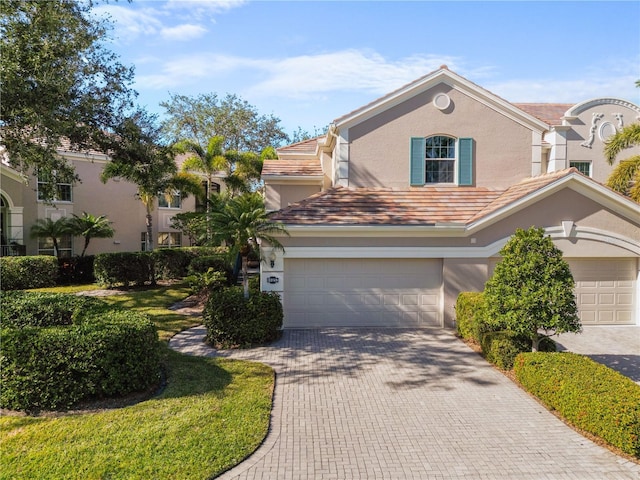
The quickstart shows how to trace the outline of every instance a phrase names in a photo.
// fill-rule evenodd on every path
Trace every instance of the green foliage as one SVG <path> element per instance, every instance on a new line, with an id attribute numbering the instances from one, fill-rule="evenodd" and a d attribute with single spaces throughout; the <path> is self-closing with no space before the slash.
<path id="1" fill-rule="evenodd" d="M 155 327 L 146 316 L 126 310 L 107 308 L 94 299 L 60 298 L 56 301 L 52 296 L 69 297 L 63 294 L 37 294 L 26 291 L 21 299 L 19 295 L 7 301 L 22 306 L 23 317 L 18 316 L 10 322 L 18 326 L 3 327 L 0 332 L 3 340 L 0 362 L 2 366 L 0 377 L 3 387 L 0 391 L 0 407 L 17 410 L 36 411 L 43 409 L 66 409 L 85 399 L 96 397 L 123 395 L 148 388 L 159 381 L 160 367 L 158 335 Z M 45 323 L 36 316 L 37 302 L 42 302 L 41 313 L 47 318 Z M 43 324 L 48 326 L 31 326 L 29 322 Z M 36 296 L 35 300 L 26 299 L 30 294 Z"/>
<path id="2" fill-rule="evenodd" d="M 217 255 L 211 255 L 196 257 L 192 259 L 188 268 L 188 273 L 191 275 L 199 273 L 205 273 L 211 268 L 216 271 L 223 272 L 227 278 L 230 278 L 232 273 L 232 269 L 226 254 L 219 254 Z"/>
<path id="3" fill-rule="evenodd" d="M 59 272 L 57 284 L 61 285 L 80 284 L 87 284 L 95 282 L 94 269 L 95 256 L 83 256 L 79 257 L 58 258 Z"/>
<path id="4" fill-rule="evenodd" d="M 72 225 L 69 218 L 65 217 L 62 217 L 54 221 L 50 218 L 41 219 L 37 219 L 35 223 L 31 226 L 30 234 L 32 238 L 50 238 L 53 244 L 55 255 L 58 256 L 59 252 L 58 240 L 61 236 L 72 233 Z"/>
<path id="5" fill-rule="evenodd" d="M 532 227 L 527 230 L 518 229 L 500 252 L 503 258 L 496 268 L 493 275 L 485 285 L 486 317 L 489 323 L 498 327 L 502 326 L 516 333 L 528 336 L 532 341 L 532 349 L 536 350 L 540 339 L 539 330 L 543 330 L 547 335 L 568 332 L 577 332 L 582 329 L 577 313 L 574 291 L 574 281 L 568 265 L 562 257 L 562 253 L 544 233 L 544 229 Z"/>
<path id="6" fill-rule="evenodd" d="M 55 256 L 24 256 L 20 257 L 0 257 L 1 279 L 1 290 L 14 290 L 46 287 L 55 286 L 58 273 L 58 262 Z"/>
<path id="7" fill-rule="evenodd" d="M 485 320 L 485 302 L 483 292 L 461 292 L 458 297 L 455 305 L 456 317 L 456 330 L 458 335 L 464 339 L 472 339 L 479 343 L 482 335 L 490 329 Z"/>
<path id="8" fill-rule="evenodd" d="M 66 141 L 74 151 L 85 151 L 90 148 L 106 152 L 107 133 L 126 109 L 130 108 L 134 92 L 129 87 L 133 77 L 133 69 L 119 64 L 114 54 L 106 49 L 109 22 L 91 14 L 91 2 L 60 0 L 3 0 L 0 4 L 0 48 L 2 55 L 0 66 L 0 84 L 2 88 L 2 100 L 0 104 L 0 123 L 2 127 L 2 144 L 6 148 L 11 165 L 23 173 L 37 169 L 39 174 L 49 181 L 38 188 L 46 199 L 54 199 L 56 192 L 56 183 L 60 178 L 77 179 L 73 165 L 55 151 Z"/>
<path id="9" fill-rule="evenodd" d="M 190 264 L 194 257 L 191 252 L 180 248 L 163 248 L 152 251 L 152 257 L 156 278 L 161 279 L 178 279 L 186 276 Z"/>
<path id="10" fill-rule="evenodd" d="M 0 305 L 1 323 L 3 327 L 9 327 L 20 328 L 29 326 L 38 327 L 44 327 L 70 325 L 91 312 L 101 312 L 107 305 L 98 299 L 89 297 L 55 293 L 40 292 L 14 291 L 12 292 L 4 292 L 0 298 Z"/>
<path id="11" fill-rule="evenodd" d="M 519 353 L 526 352 L 531 350 L 531 340 L 525 336 L 508 331 L 501 331 L 487 332 L 482 335 L 481 344 L 483 356 L 491 363 L 504 370 L 510 370 L 513 366 L 515 358 Z"/>
<path id="12" fill-rule="evenodd" d="M 92 238 L 112 238 L 116 231 L 112 228 L 111 223 L 105 215 L 95 216 L 84 211 L 82 216 L 80 216 L 73 214 L 69 222 L 70 228 L 70 232 L 74 235 L 84 237 L 84 246 L 80 256 L 84 257 L 89 244 Z"/>
<path id="13" fill-rule="evenodd" d="M 279 337 L 283 319 L 283 310 L 279 295 L 272 292 L 268 293 L 264 292 L 254 293 L 249 299 L 244 298 L 242 290 L 236 287 L 232 287 L 212 292 L 203 312 L 203 320 L 207 330 L 207 342 L 219 348 L 248 347 L 273 341 Z"/>
<path id="14" fill-rule="evenodd" d="M 628 454 L 640 458 L 640 386 L 628 378 L 584 356 L 571 353 L 543 353 L 537 352 L 520 354 L 516 359 L 514 367 L 515 375 L 524 388 L 540 399 L 546 406 L 556 411 L 575 426 L 601 438 Z"/>
<path id="15" fill-rule="evenodd" d="M 115 253 L 105 253 L 96 255 L 94 263 L 94 273 L 97 283 L 108 287 L 112 287 L 118 285 L 128 286 L 132 284 L 140 286 L 148 282 L 153 283 L 155 280 L 154 273 L 153 258 L 150 252 L 119 252 Z"/>
<path id="16" fill-rule="evenodd" d="M 208 271 L 195 273 L 186 278 L 193 294 L 209 293 L 215 291 L 217 291 L 229 286 L 228 276 L 222 271 L 218 271 L 212 267 L 207 270 Z"/>

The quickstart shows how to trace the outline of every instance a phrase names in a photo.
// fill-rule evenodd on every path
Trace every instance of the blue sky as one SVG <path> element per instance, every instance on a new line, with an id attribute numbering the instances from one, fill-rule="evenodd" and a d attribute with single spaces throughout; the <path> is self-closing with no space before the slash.
<path id="1" fill-rule="evenodd" d="M 201 93 L 236 94 L 256 107 L 260 113 L 276 115 L 289 134 L 299 127 L 312 133 L 339 117 L 446 64 L 452 70 L 509 101 L 575 103 L 601 96 L 613 96 L 640 103 L 640 90 L 633 85 L 640 77 L 640 2 L 581 1 L 577 2 L 507 1 L 440 2 L 418 1 L 343 1 L 139 0 L 121 2 L 98 5 L 96 14 L 110 16 L 114 23 L 109 48 L 120 56 L 121 63 L 135 66 L 138 102 L 161 116 L 164 111 L 158 104 L 169 98 L 169 92 L 193 96 Z"/>

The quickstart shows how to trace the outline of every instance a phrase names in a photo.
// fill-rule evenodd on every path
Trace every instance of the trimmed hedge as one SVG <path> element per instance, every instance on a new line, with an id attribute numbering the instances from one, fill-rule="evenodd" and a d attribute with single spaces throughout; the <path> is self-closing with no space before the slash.
<path id="1" fill-rule="evenodd" d="M 207 329 L 207 342 L 218 348 L 244 348 L 270 342 L 279 338 L 283 320 L 283 310 L 279 295 L 273 292 L 253 292 L 248 300 L 244 298 L 242 288 L 236 287 L 231 287 L 212 292 L 208 300 L 203 313 L 203 321 Z"/>
<path id="2" fill-rule="evenodd" d="M 153 251 L 152 254 L 156 278 L 161 279 L 175 279 L 185 277 L 187 274 L 188 268 L 194 256 L 193 252 L 180 248 L 161 248 Z"/>
<path id="3" fill-rule="evenodd" d="M 514 372 L 519 382 L 530 392 L 537 397 L 548 407 L 556 411 L 575 426 L 605 440 L 628 454 L 640 458 L 640 386 L 621 374 L 584 356 L 568 352 L 554 353 L 531 352 L 519 355 L 515 361 Z"/>
<path id="4" fill-rule="evenodd" d="M 94 273 L 97 283 L 110 287 L 118 285 L 128 286 L 132 284 L 140 286 L 148 282 L 155 283 L 153 259 L 151 252 L 118 252 L 116 253 L 105 253 L 96 255 L 94 263 Z"/>
<path id="5" fill-rule="evenodd" d="M 458 335 L 465 340 L 473 339 L 479 343 L 483 334 L 490 329 L 484 320 L 484 296 L 483 292 L 461 292 L 458 296 L 455 307 L 456 315 L 456 330 Z"/>
<path id="6" fill-rule="evenodd" d="M 512 369 L 516 356 L 523 352 L 531 351 L 531 341 L 527 338 L 510 331 L 498 331 L 496 332 L 488 332 L 483 335 L 480 343 L 482 348 L 482 353 L 486 360 L 504 370 L 508 370 Z"/>
<path id="7" fill-rule="evenodd" d="M 0 287 L 3 290 L 16 290 L 47 287 L 55 286 L 58 275 L 58 261 L 55 256 L 40 256 L 0 257 L 1 282 Z"/>
<path id="8" fill-rule="evenodd" d="M 160 376 L 160 357 L 158 337 L 155 326 L 146 316 L 132 311 L 111 307 L 99 300 L 63 294 L 39 294 L 32 292 L 14 292 L 22 295 L 2 295 L 3 326 L 1 330 L 2 348 L 0 355 L 0 378 L 2 386 L 0 393 L 0 407 L 31 412 L 46 409 L 66 409 L 85 399 L 121 395 L 143 390 L 158 383 Z M 21 306 L 21 313 L 5 323 L 7 308 Z"/>

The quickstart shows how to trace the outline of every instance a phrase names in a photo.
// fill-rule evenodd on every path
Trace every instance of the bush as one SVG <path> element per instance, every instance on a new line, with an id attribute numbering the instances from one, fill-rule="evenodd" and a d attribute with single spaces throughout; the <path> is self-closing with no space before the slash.
<path id="1" fill-rule="evenodd" d="M 83 257 L 58 258 L 58 264 L 59 268 L 58 273 L 58 284 L 62 285 L 79 284 L 87 284 L 95 282 L 94 269 L 95 256 L 87 256 Z"/>
<path id="2" fill-rule="evenodd" d="M 173 279 L 182 278 L 187 275 L 188 268 L 194 256 L 192 252 L 186 250 L 181 248 L 161 248 L 153 251 L 152 256 L 154 264 L 154 270 L 157 279 Z"/>
<path id="3" fill-rule="evenodd" d="M 32 309 L 24 308 L 25 316 L 12 320 L 10 328 L 4 322 L 0 332 L 2 343 L 0 378 L 3 387 L 0 393 L 0 407 L 31 412 L 43 409 L 64 409 L 90 398 L 128 394 L 145 389 L 159 382 L 160 364 L 158 336 L 154 324 L 142 314 L 112 307 L 97 299 L 89 299 L 61 294 L 48 294 L 62 297 L 56 300 L 49 296 L 43 303 L 42 312 L 51 312 L 61 305 L 67 305 L 69 310 L 60 309 L 61 318 L 57 320 L 49 318 L 43 322 L 34 317 L 35 305 L 43 295 L 24 291 L 24 297 L 17 296 L 7 299 L 7 305 L 31 305 Z M 33 294 L 35 299 L 24 298 Z"/>
<path id="4" fill-rule="evenodd" d="M 26 326 L 43 327 L 71 325 L 87 314 L 106 310 L 109 306 L 99 299 L 82 296 L 56 294 L 58 293 L 34 292 L 15 291 L 11 292 L 4 292 L 0 298 L 0 304 L 1 326 L 6 327 L 21 328 Z"/>
<path id="5" fill-rule="evenodd" d="M 225 274 L 225 273 L 209 268 L 208 272 L 201 273 L 197 273 L 188 277 L 187 278 L 192 293 L 197 295 L 205 292 L 209 293 L 220 290 L 229 286 L 229 281 Z"/>
<path id="6" fill-rule="evenodd" d="M 208 300 L 203 313 L 203 320 L 207 330 L 207 342 L 218 348 L 248 347 L 273 341 L 279 337 L 283 319 L 283 311 L 279 295 L 273 292 L 253 292 L 249 299 L 244 298 L 242 289 L 237 287 L 230 287 L 212 293 Z"/>
<path id="7" fill-rule="evenodd" d="M 482 353 L 486 360 L 504 370 L 510 370 L 513 366 L 516 357 L 519 353 L 526 352 L 531 350 L 531 340 L 525 336 L 514 333 L 510 331 L 497 331 L 484 333 L 481 340 Z"/>
<path id="8" fill-rule="evenodd" d="M 628 454 L 640 458 L 640 386 L 628 378 L 584 356 L 570 353 L 547 353 L 535 352 L 521 354 L 516 359 L 514 367 L 515 375 L 524 388 L 540 399 L 546 406 L 556 411 L 575 426 L 605 440 Z"/>
<path id="9" fill-rule="evenodd" d="M 117 253 L 105 253 L 96 255 L 94 263 L 94 272 L 96 280 L 99 284 L 111 287 L 118 285 L 130 286 L 130 284 L 143 285 L 147 282 L 154 283 L 155 281 L 153 270 L 153 258 L 150 252 L 121 252 Z"/>
<path id="10" fill-rule="evenodd" d="M 58 265 L 57 258 L 53 256 L 24 256 L 20 257 L 0 257 L 1 281 L 1 290 L 15 290 L 48 287 L 55 286 L 58 273 Z"/>
<path id="11" fill-rule="evenodd" d="M 461 292 L 458 297 L 455 305 L 456 317 L 456 330 L 458 335 L 465 340 L 471 339 L 480 342 L 482 335 L 490 329 L 485 320 L 484 312 L 485 310 L 484 296 L 483 292 Z"/>
<path id="12" fill-rule="evenodd" d="M 232 274 L 232 269 L 230 264 L 225 255 L 218 254 L 220 255 L 211 255 L 194 257 L 191 261 L 188 268 L 188 274 L 192 275 L 200 273 L 206 273 L 211 267 L 214 271 L 223 272 L 227 279 L 230 279 Z"/>

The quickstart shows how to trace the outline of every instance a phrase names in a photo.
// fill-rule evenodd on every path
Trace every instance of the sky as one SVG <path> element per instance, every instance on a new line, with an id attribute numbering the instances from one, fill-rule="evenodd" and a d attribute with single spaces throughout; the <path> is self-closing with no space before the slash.
<path id="1" fill-rule="evenodd" d="M 443 66 L 511 102 L 577 103 L 597 97 L 617 97 L 640 104 L 640 89 L 634 86 L 640 75 L 640 1 L 470 1 L 353 1 L 135 0 L 98 4 L 95 14 L 109 17 L 113 23 L 108 48 L 119 55 L 122 64 L 135 66 L 134 89 L 139 92 L 138 103 L 162 118 L 165 112 L 159 104 L 174 94 L 193 96 L 215 93 L 220 97 L 234 93 L 255 107 L 260 114 L 277 116 L 288 134 L 300 129 L 319 135 L 331 121 Z"/>

